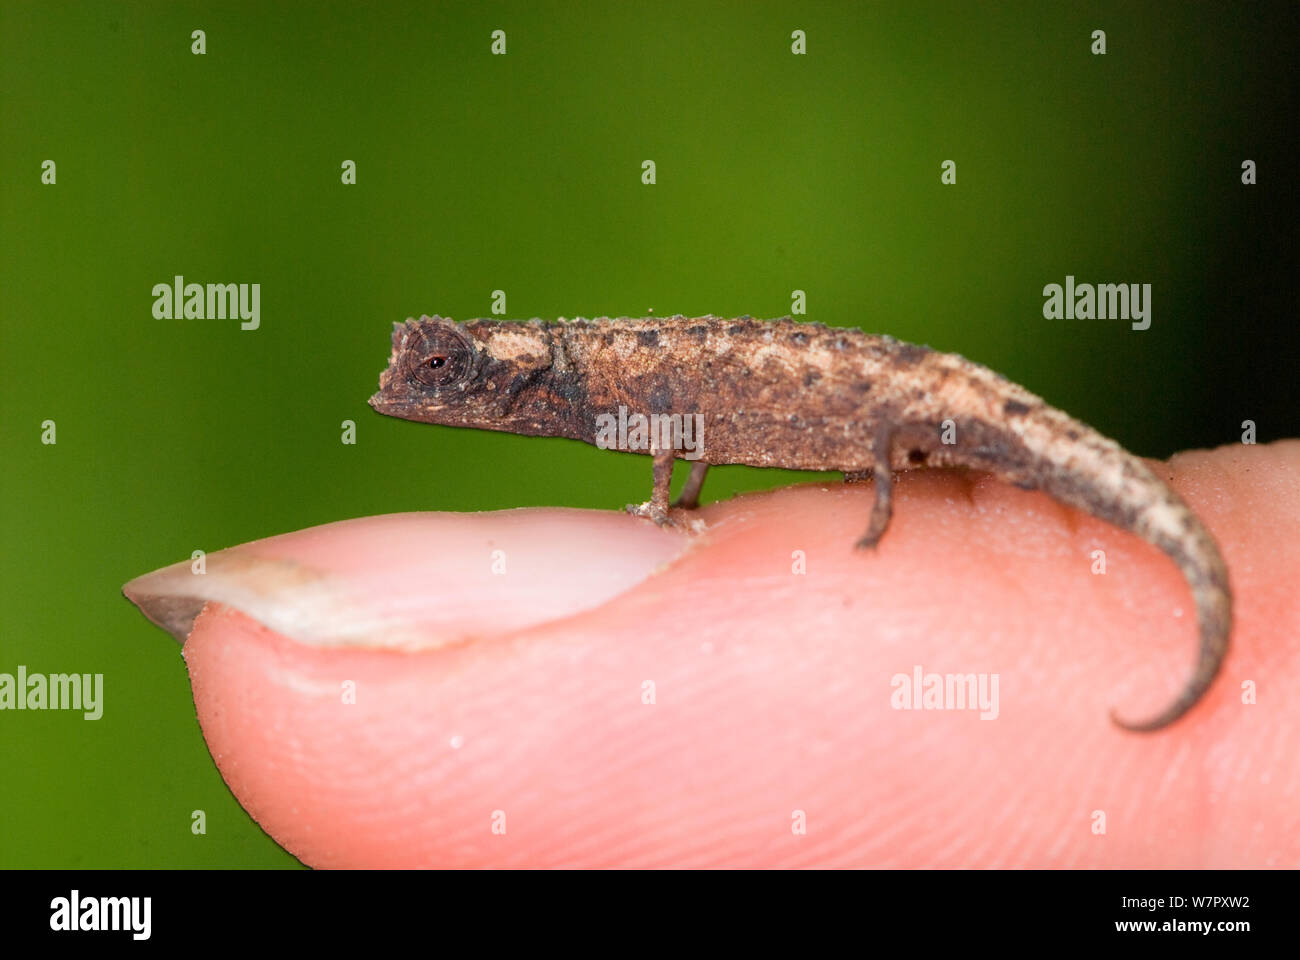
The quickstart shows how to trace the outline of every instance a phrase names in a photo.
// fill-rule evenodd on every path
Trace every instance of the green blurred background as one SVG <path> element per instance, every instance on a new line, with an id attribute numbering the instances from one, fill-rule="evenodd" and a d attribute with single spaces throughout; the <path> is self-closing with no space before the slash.
<path id="1" fill-rule="evenodd" d="M 0 672 L 103 672 L 106 710 L 96 723 L 67 712 L 0 712 L 0 867 L 296 866 L 232 800 L 202 743 L 179 648 L 120 596 L 123 581 L 191 554 L 338 519 L 405 510 L 476 510 L 547 504 L 612 509 L 648 495 L 649 461 L 562 441 L 460 431 L 381 418 L 365 406 L 388 355 L 391 323 L 426 311 L 462 319 L 488 315 L 492 290 L 506 291 L 509 318 L 656 314 L 787 315 L 793 289 L 807 291 L 808 320 L 858 327 L 962 353 L 1005 374 L 1145 456 L 1237 441 L 1248 418 L 1264 441 L 1299 433 L 1300 336 L 1296 325 L 1294 5 L 819 3 L 0 3 L 0 524 Z M 1082 281 L 1152 283 L 1152 328 L 1138 334 L 1123 321 L 1044 320 L 1042 288 L 1070 274 Z M 261 283 L 261 329 L 242 333 L 236 320 L 154 320 L 152 286 L 178 274 L 196 282 Z M 798 475 L 733 467 L 711 474 L 710 498 L 789 483 Z M 1257 161 L 1259 185 L 1240 184 L 1242 160 Z M 507 31 L 507 55 L 489 54 L 492 30 Z M 208 811 L 207 835 L 190 834 L 193 809 Z M 957 161 L 957 185 L 940 185 L 940 163 Z M 1091 30 L 1106 30 L 1107 55 L 1091 55 Z M 43 420 L 57 421 L 57 446 L 40 443 Z M 807 32 L 807 55 L 791 55 L 792 30 Z M 342 445 L 340 423 L 357 421 L 357 444 Z M 357 184 L 340 183 L 343 160 L 357 162 Z M 657 184 L 640 183 L 644 159 L 657 162 Z M 206 55 L 191 54 L 192 30 L 206 31 Z M 45 159 L 57 162 L 57 185 L 40 183 Z"/>

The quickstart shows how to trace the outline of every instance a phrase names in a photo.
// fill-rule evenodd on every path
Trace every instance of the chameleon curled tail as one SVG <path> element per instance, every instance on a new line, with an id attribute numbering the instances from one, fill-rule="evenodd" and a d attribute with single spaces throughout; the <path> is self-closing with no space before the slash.
<path id="1" fill-rule="evenodd" d="M 1197 703 L 1210 686 L 1219 671 L 1227 651 L 1232 621 L 1232 604 L 1226 567 L 1214 538 L 1193 511 L 1140 460 L 1120 450 L 1125 459 L 1123 472 L 1117 479 L 1128 493 L 1113 500 L 1109 509 L 1075 483 L 1042 485 L 1046 492 L 1067 503 L 1075 502 L 1089 512 L 1137 534 L 1173 559 L 1190 587 L 1197 614 L 1199 641 L 1195 665 L 1191 675 L 1175 699 L 1164 710 L 1142 721 L 1123 720 L 1112 709 L 1111 718 L 1116 725 L 1131 731 L 1152 732 L 1174 723 Z M 1142 501 L 1141 505 L 1131 506 L 1135 495 Z"/>
<path id="2" fill-rule="evenodd" d="M 1080 422 L 1075 421 L 1012 384 L 1004 384 L 1016 391 L 1013 399 L 1002 401 L 1014 414 L 1015 426 L 1001 425 L 991 432 L 981 420 L 966 423 L 966 432 L 975 434 L 975 442 L 931 450 L 905 431 L 888 427 L 877 441 L 874 470 L 852 474 L 854 478 L 873 475 L 876 491 L 867 531 L 858 542 L 859 547 L 873 548 L 889 524 L 892 497 L 891 469 L 907 468 L 907 458 L 923 453 L 930 464 L 962 465 L 985 471 L 1025 489 L 1040 489 L 1059 501 L 1140 536 L 1172 559 L 1190 587 L 1197 613 L 1199 642 L 1194 670 L 1175 699 L 1161 712 L 1140 721 L 1124 720 L 1112 709 L 1111 719 L 1118 727 L 1135 732 L 1155 732 L 1177 721 L 1199 701 L 1217 676 L 1227 652 L 1232 620 L 1232 604 L 1226 567 L 1213 536 L 1183 500 L 1139 458 Z"/>
<path id="3" fill-rule="evenodd" d="M 1113 441 L 990 370 L 957 356 L 895 344 L 890 347 L 910 359 L 909 383 L 922 385 L 919 399 L 911 399 L 880 427 L 873 456 L 876 497 L 869 526 L 859 545 L 871 547 L 889 523 L 890 469 L 906 468 L 917 460 L 932 465 L 957 465 L 983 470 L 1022 488 L 1042 490 L 1055 499 L 1138 535 L 1169 556 L 1181 571 L 1192 592 L 1198 619 L 1199 641 L 1194 671 L 1174 700 L 1161 712 L 1140 721 L 1128 721 L 1111 711 L 1111 720 L 1122 729 L 1140 732 L 1157 731 L 1175 722 L 1198 702 L 1214 680 L 1227 653 L 1232 620 L 1232 604 L 1226 567 L 1213 536 L 1173 489 L 1141 460 Z M 936 446 L 933 439 L 943 421 L 955 425 L 955 444 Z"/>
<path id="4" fill-rule="evenodd" d="M 1199 641 L 1194 670 L 1177 696 L 1163 711 L 1140 721 L 1124 720 L 1112 709 L 1111 719 L 1118 727 L 1135 732 L 1155 732 L 1173 723 L 1190 710 L 1210 687 L 1226 656 L 1232 621 L 1232 603 L 1226 567 L 1212 534 L 1175 491 L 1141 460 L 1108 438 L 991 371 L 954 355 L 928 352 L 917 366 L 940 373 L 929 381 L 929 396 L 935 410 L 962 409 L 970 415 L 957 418 L 957 444 L 939 448 L 902 437 L 907 430 L 891 427 L 875 453 L 876 500 L 868 530 L 858 545 L 871 547 L 889 522 L 889 468 L 906 467 L 919 448 L 929 464 L 961 465 L 983 470 L 1024 489 L 1040 489 L 1055 499 L 1139 536 L 1173 559 L 1191 589 L 1197 613 Z M 929 410 L 921 436 L 934 433 L 934 420 L 943 415 Z M 965 375 L 960 379 L 943 373 L 958 368 Z"/>

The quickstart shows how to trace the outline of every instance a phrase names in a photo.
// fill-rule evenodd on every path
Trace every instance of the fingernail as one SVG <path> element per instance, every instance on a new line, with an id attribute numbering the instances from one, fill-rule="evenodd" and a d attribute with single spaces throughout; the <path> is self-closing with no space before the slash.
<path id="1" fill-rule="evenodd" d="M 526 628 L 598 607 L 639 583 L 682 553 L 691 542 L 686 535 L 618 514 L 598 511 L 531 508 L 487 513 L 406 513 L 342 521 L 244 544 L 169 566 L 129 581 L 122 589 L 149 619 L 184 642 L 204 604 L 213 601 L 238 609 L 283 636 L 313 646 L 418 650 Z"/>

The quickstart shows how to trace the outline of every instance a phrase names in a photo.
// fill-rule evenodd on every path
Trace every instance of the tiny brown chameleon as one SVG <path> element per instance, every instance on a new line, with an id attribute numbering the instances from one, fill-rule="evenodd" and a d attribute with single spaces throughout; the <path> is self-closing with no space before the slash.
<path id="1" fill-rule="evenodd" d="M 381 414 L 422 422 L 557 437 L 653 455 L 653 493 L 648 503 L 629 509 L 662 524 L 679 515 L 670 509 L 669 490 L 674 459 L 695 460 L 677 508 L 695 508 L 709 463 L 842 471 L 848 479 L 874 478 L 875 500 L 859 547 L 874 548 L 890 521 L 892 470 L 957 466 L 980 470 L 1025 489 L 1036 489 L 1143 538 L 1171 557 L 1190 585 L 1199 621 L 1199 649 L 1194 671 L 1175 700 L 1155 716 L 1133 723 L 1110 714 L 1115 724 L 1133 731 L 1155 731 L 1174 722 L 1198 702 L 1216 676 L 1226 653 L 1231 623 L 1231 598 L 1226 569 L 1213 536 L 1179 496 L 1135 455 L 996 373 L 960 356 L 854 330 L 793 321 L 686 317 L 509 322 L 481 319 L 460 323 L 434 316 L 394 325 L 391 359 L 369 404 Z"/>

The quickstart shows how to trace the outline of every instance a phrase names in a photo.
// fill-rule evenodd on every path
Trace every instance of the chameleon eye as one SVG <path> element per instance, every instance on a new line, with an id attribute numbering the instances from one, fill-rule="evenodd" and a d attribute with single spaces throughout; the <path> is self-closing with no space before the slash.
<path id="1" fill-rule="evenodd" d="M 458 331 L 449 327 L 435 327 L 418 332 L 408 346 L 407 363 L 408 375 L 414 381 L 427 387 L 441 388 L 450 386 L 460 381 L 470 371 L 472 351 L 464 336 Z"/>

